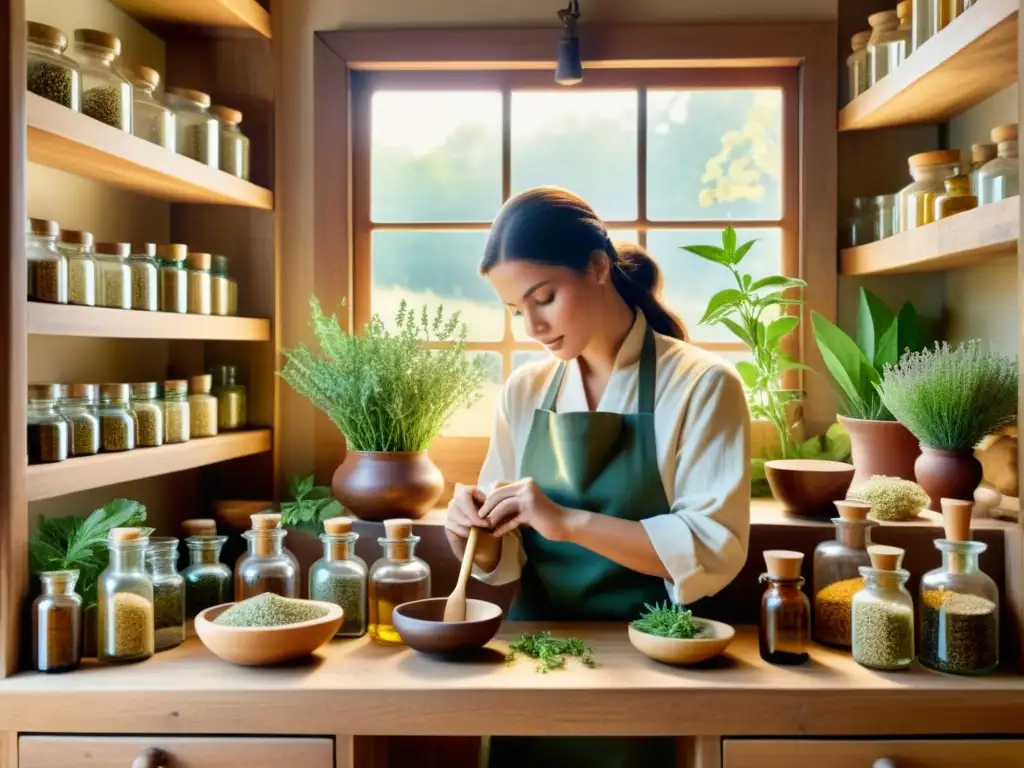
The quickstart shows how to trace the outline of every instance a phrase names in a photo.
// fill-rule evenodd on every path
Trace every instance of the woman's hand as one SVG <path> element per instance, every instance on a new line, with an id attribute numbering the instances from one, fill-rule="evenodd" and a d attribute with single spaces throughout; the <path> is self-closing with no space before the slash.
<path id="1" fill-rule="evenodd" d="M 448 506 L 445 527 L 446 535 L 453 553 L 461 560 L 464 555 L 470 527 L 480 528 L 473 562 L 483 571 L 489 573 L 495 569 L 500 558 L 501 546 L 500 541 L 489 532 L 490 524 L 480 516 L 478 510 L 486 500 L 485 494 L 477 487 L 457 484 L 451 501 Z"/>
<path id="2" fill-rule="evenodd" d="M 484 520 L 496 537 L 500 537 L 521 526 L 531 527 L 549 541 L 566 541 L 573 511 L 554 503 L 543 492 L 530 478 L 525 478 L 514 483 L 510 483 L 496 490 L 488 496 L 485 503 L 479 508 L 478 516 Z"/>

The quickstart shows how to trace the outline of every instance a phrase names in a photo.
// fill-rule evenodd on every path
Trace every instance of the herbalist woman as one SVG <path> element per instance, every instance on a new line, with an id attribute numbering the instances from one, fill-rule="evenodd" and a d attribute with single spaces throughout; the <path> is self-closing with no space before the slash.
<path id="1" fill-rule="evenodd" d="M 447 533 L 455 555 L 461 556 L 470 527 L 481 528 L 474 564 L 474 577 L 493 585 L 521 581 L 509 619 L 543 621 L 628 621 L 637 617 L 644 605 L 669 599 L 686 605 L 720 590 L 738 574 L 746 558 L 749 522 L 749 416 L 741 381 L 730 364 L 686 342 L 682 322 L 660 302 L 661 275 L 654 261 L 638 246 L 614 246 L 603 223 L 583 200 L 563 190 L 539 187 L 522 193 L 505 203 L 492 227 L 480 269 L 512 313 L 523 318 L 526 332 L 550 351 L 552 358 L 517 370 L 505 386 L 497 408 L 489 451 L 477 486 L 459 488 L 448 509 Z M 490 766 L 672 766 L 672 740 L 603 738 L 493 738 Z"/>

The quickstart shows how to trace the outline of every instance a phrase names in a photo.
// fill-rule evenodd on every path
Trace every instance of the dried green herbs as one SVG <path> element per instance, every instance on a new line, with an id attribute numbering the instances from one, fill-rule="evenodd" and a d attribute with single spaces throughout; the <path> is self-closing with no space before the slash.
<path id="1" fill-rule="evenodd" d="M 76 73 L 67 67 L 44 61 L 34 61 L 30 60 L 27 67 L 27 90 L 68 108 L 73 108 L 73 102 L 76 86 Z"/>
<path id="2" fill-rule="evenodd" d="M 859 599 L 853 602 L 852 623 L 852 656 L 858 663 L 868 667 L 880 669 L 891 669 L 909 666 L 914 657 L 913 611 L 911 606 L 888 601 L 864 599 Z"/>
<path id="3" fill-rule="evenodd" d="M 194 617 L 207 608 L 231 601 L 231 575 L 229 571 L 211 568 L 207 570 L 186 571 L 185 578 L 185 587 L 186 609 L 188 617 Z"/>
<path id="4" fill-rule="evenodd" d="M 151 655 L 154 648 L 153 634 L 154 630 L 153 605 L 144 597 L 129 592 L 118 592 L 101 602 L 99 619 L 101 629 L 105 636 L 101 640 L 99 651 L 101 658 L 112 660 L 129 660 Z M 108 611 L 112 615 L 105 615 Z"/>
<path id="5" fill-rule="evenodd" d="M 959 674 L 984 674 L 998 665 L 998 628 L 997 607 L 995 603 L 979 595 L 965 594 L 944 590 L 929 590 L 922 593 L 923 613 L 922 630 L 923 634 L 920 657 L 921 663 L 937 670 Z"/>
<path id="6" fill-rule="evenodd" d="M 212 623 L 232 627 L 269 627 L 295 624 L 322 618 L 327 615 L 327 610 L 308 601 L 281 597 L 273 593 L 267 592 L 237 603 L 216 617 Z"/>
<path id="7" fill-rule="evenodd" d="M 115 128 L 122 129 L 122 90 L 115 86 L 98 86 L 88 90 L 83 94 L 81 111 L 88 116 Z"/>
<path id="8" fill-rule="evenodd" d="M 544 673 L 554 670 L 564 668 L 568 657 L 576 657 L 587 667 L 595 668 L 596 662 L 592 650 L 580 638 L 556 638 L 546 631 L 535 634 L 524 633 L 509 645 L 510 650 L 507 656 L 507 662 L 513 661 L 516 654 L 520 653 L 538 661 L 537 671 Z"/>
<path id="9" fill-rule="evenodd" d="M 363 579 L 356 576 L 346 576 L 333 573 L 326 568 L 320 568 L 313 573 L 310 586 L 310 599 L 339 605 L 343 611 L 343 623 L 336 634 L 343 635 L 361 635 L 366 629 L 366 590 Z"/>
<path id="10" fill-rule="evenodd" d="M 28 423 L 27 428 L 27 442 L 29 463 L 34 464 L 58 462 L 66 460 L 69 456 L 68 423 L 63 420 L 55 420 L 39 423 Z"/>
<path id="11" fill-rule="evenodd" d="M 646 610 L 642 613 L 640 617 L 631 623 L 633 628 L 646 634 L 676 639 L 692 639 L 700 634 L 700 625 L 694 622 L 691 611 L 678 604 L 671 604 L 665 600 L 665 604 L 645 605 Z"/>
<path id="12" fill-rule="evenodd" d="M 153 580 L 155 645 L 156 650 L 162 650 L 179 645 L 185 639 L 184 622 L 185 624 L 183 583 L 180 579 Z"/>

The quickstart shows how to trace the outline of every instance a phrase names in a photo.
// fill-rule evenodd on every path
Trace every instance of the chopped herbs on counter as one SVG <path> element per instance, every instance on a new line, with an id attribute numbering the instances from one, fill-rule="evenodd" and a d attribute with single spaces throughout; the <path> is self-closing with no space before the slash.
<path id="1" fill-rule="evenodd" d="M 283 597 L 267 592 L 237 603 L 212 620 L 215 624 L 232 627 L 267 627 L 282 626 L 320 619 L 327 615 L 327 610 L 308 601 Z"/>
<path id="2" fill-rule="evenodd" d="M 644 633 L 657 636 L 676 639 L 692 639 L 700 634 L 701 628 L 693 619 L 692 612 L 681 605 L 669 603 L 667 600 L 664 604 L 651 606 L 645 603 L 646 611 L 642 613 L 640 617 L 632 622 L 633 628 Z"/>
<path id="3" fill-rule="evenodd" d="M 544 673 L 565 667 L 567 656 L 577 657 L 584 666 L 593 668 L 597 665 L 593 652 L 581 638 L 554 638 L 548 631 L 535 634 L 524 634 L 510 644 L 510 651 L 506 658 L 508 662 L 513 661 L 517 652 L 540 661 L 536 670 Z"/>

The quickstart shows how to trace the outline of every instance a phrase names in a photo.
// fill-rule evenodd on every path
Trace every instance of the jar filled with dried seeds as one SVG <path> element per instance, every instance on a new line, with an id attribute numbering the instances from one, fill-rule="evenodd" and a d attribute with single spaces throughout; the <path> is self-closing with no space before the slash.
<path id="1" fill-rule="evenodd" d="M 221 254 L 213 254 L 211 265 L 211 311 L 212 315 L 225 316 L 229 314 L 230 294 L 230 286 L 228 274 L 228 262 L 227 257 Z"/>
<path id="2" fill-rule="evenodd" d="M 131 309 L 131 273 L 127 260 L 131 249 L 129 243 L 98 243 L 95 248 L 97 273 L 97 284 L 96 299 L 97 306 L 121 309 Z"/>
<path id="3" fill-rule="evenodd" d="M 877 523 L 866 518 L 872 507 L 863 501 L 834 501 L 840 515 L 832 520 L 835 527 L 835 539 L 818 543 L 813 556 L 813 639 L 820 643 L 849 648 L 851 644 L 851 621 L 853 596 L 865 586 L 859 569 L 870 564 L 868 549 L 871 544 L 871 530 Z"/>
<path id="4" fill-rule="evenodd" d="M 162 244 L 157 247 L 157 253 L 159 265 L 159 309 L 164 312 L 183 313 L 188 312 L 188 278 L 185 262 L 188 253 L 186 244 Z"/>
<path id="5" fill-rule="evenodd" d="M 914 630 L 913 599 L 905 586 L 910 574 L 900 567 L 904 550 L 895 547 L 877 546 L 868 547 L 872 565 L 859 568 L 866 586 L 853 597 L 852 622 L 852 657 L 863 666 L 884 671 L 908 668 L 914 660 Z"/>
<path id="6" fill-rule="evenodd" d="M 137 437 L 138 424 L 135 414 L 129 406 L 130 388 L 128 384 L 112 383 L 101 385 L 100 390 L 101 401 L 99 410 L 102 452 L 116 452 L 136 449 Z"/>
<path id="7" fill-rule="evenodd" d="M 360 637 L 367 631 L 367 597 L 368 571 L 365 562 L 355 554 L 355 545 L 359 535 L 351 532 L 352 518 L 338 517 L 323 521 L 325 533 L 320 536 L 323 545 L 324 556 L 309 568 L 309 599 L 338 604 L 343 610 L 343 622 L 335 635 L 339 637 Z"/>
<path id="8" fill-rule="evenodd" d="M 56 244 L 59 228 L 56 221 L 29 218 L 27 222 L 26 235 L 26 254 L 28 265 L 27 281 L 28 285 L 27 297 L 31 300 L 64 304 L 68 303 L 68 262 L 66 256 L 59 251 Z"/>
<path id="9" fill-rule="evenodd" d="M 27 447 L 29 464 L 52 463 L 66 460 L 69 456 L 70 423 L 57 409 L 60 393 L 60 384 L 33 384 L 28 386 L 27 430 Z"/>
<path id="10" fill-rule="evenodd" d="M 135 415 L 138 427 L 137 438 L 137 446 L 141 448 L 162 446 L 164 441 L 164 411 L 162 403 L 158 397 L 158 386 L 156 382 L 140 382 L 131 385 L 131 408 Z"/>
<path id="11" fill-rule="evenodd" d="M 164 384 L 164 415 L 165 443 L 169 444 L 182 443 L 190 440 L 190 404 L 188 398 L 188 382 L 184 380 L 167 380 Z"/>
<path id="12" fill-rule="evenodd" d="M 210 315 L 212 310 L 212 292 L 211 277 L 212 255 L 208 253 L 190 252 L 186 262 L 188 269 L 188 312 L 193 314 Z"/>
<path id="13" fill-rule="evenodd" d="M 220 553 L 228 537 L 217 535 L 212 519 L 210 523 L 213 530 L 202 535 L 193 535 L 186 539 L 189 556 L 189 564 L 184 572 L 186 603 L 186 616 L 193 618 L 207 608 L 232 601 L 232 571 L 228 566 L 220 562 Z"/>
<path id="14" fill-rule="evenodd" d="M 82 73 L 82 89 L 81 112 L 101 122 L 130 134 L 132 130 L 133 89 L 129 80 L 120 73 L 115 63 L 121 52 L 121 42 L 117 37 L 98 30 L 77 29 L 74 33 L 75 42 L 73 56 L 80 65 Z"/>
<path id="15" fill-rule="evenodd" d="M 36 669 L 41 672 L 59 672 L 74 669 L 79 665 L 81 654 L 82 598 L 74 591 L 79 575 L 79 570 L 45 571 L 39 574 L 42 590 L 41 595 L 34 600 L 32 607 L 33 642 L 33 660 Z"/>
<path id="16" fill-rule="evenodd" d="M 160 651 L 179 646 L 185 639 L 185 602 L 184 579 L 177 571 L 178 539 L 173 537 L 151 537 L 146 553 L 146 563 L 153 587 L 154 615 L 154 639 L 155 651 Z"/>
<path id="17" fill-rule="evenodd" d="M 167 104 L 176 112 L 177 152 L 214 168 L 219 168 L 219 122 L 209 112 L 211 100 L 208 94 L 195 90 L 183 88 L 170 88 L 166 95 Z"/>
<path id="18" fill-rule="evenodd" d="M 190 394 L 188 398 L 190 411 L 190 427 L 191 437 L 196 438 L 215 436 L 218 432 L 218 407 L 217 398 L 211 394 L 212 386 L 212 376 L 208 374 L 190 377 L 188 383 Z"/>
<path id="19" fill-rule="evenodd" d="M 250 150 L 249 139 L 240 131 L 239 126 L 243 116 L 240 111 L 224 106 L 214 105 L 209 110 L 219 120 L 219 164 L 220 170 L 245 180 L 249 180 L 249 162 Z"/>
<path id="20" fill-rule="evenodd" d="M 98 600 L 98 657 L 101 661 L 122 662 L 144 660 L 154 654 L 154 602 L 153 583 L 145 568 L 145 554 L 148 543 L 140 528 L 112 528 L 108 535 L 109 565 L 100 575 L 97 586 Z"/>
<path id="21" fill-rule="evenodd" d="M 247 394 L 246 387 L 238 382 L 238 370 L 236 365 L 217 365 L 210 370 L 213 382 L 212 394 L 216 397 L 218 405 L 218 429 L 223 430 L 243 429 L 247 423 Z"/>
<path id="22" fill-rule="evenodd" d="M 60 413 L 67 419 L 71 431 L 70 444 L 70 453 L 71 457 L 94 455 L 100 451 L 100 423 L 97 411 L 97 386 L 93 384 L 70 384 L 62 394 L 59 406 Z"/>
<path id="23" fill-rule="evenodd" d="M 60 29 L 29 20 L 27 24 L 27 90 L 35 94 L 75 111 L 81 111 L 81 72 L 76 62 L 64 54 L 68 44 L 67 36 Z"/>
<path id="24" fill-rule="evenodd" d="M 133 131 L 134 135 L 174 152 L 176 139 L 175 126 L 176 122 L 175 113 L 161 102 L 154 92 L 160 81 L 160 74 L 147 66 L 136 66 L 128 72 L 134 89 L 133 120 Z"/>
<path id="25" fill-rule="evenodd" d="M 128 264 L 131 275 L 131 308 L 136 310 L 157 311 L 159 307 L 158 264 L 156 258 L 157 246 L 152 243 L 132 244 Z"/>
<path id="26" fill-rule="evenodd" d="M 96 263 L 93 252 L 94 240 L 92 233 L 77 230 L 61 229 L 57 249 L 67 258 L 68 278 L 68 303 L 84 306 L 96 306 L 96 292 L 97 272 Z"/>

